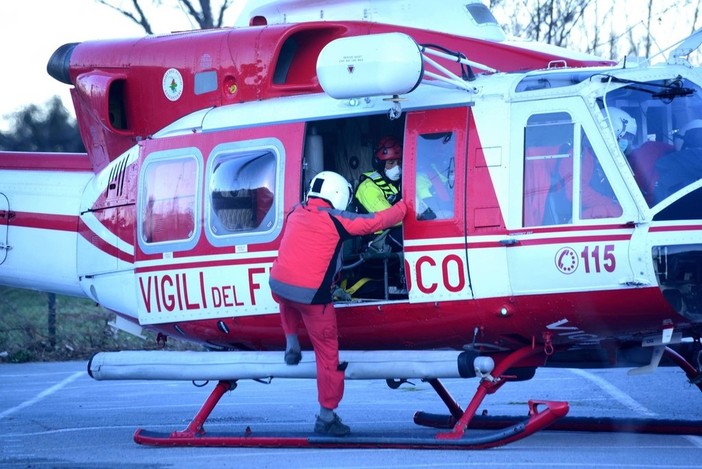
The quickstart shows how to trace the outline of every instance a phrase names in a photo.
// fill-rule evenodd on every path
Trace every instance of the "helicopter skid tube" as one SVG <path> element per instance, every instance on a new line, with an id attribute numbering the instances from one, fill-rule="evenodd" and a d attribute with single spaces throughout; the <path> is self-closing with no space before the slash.
<path id="1" fill-rule="evenodd" d="M 548 426 L 547 430 L 562 431 L 607 432 L 653 434 L 669 434 L 702 436 L 702 422 L 683 420 L 636 418 L 580 417 L 565 417 Z M 471 422 L 468 430 L 488 430 L 502 428 L 514 424 L 519 421 L 520 417 L 511 416 L 485 415 L 476 415 Z M 419 425 L 432 428 L 443 429 L 453 428 L 457 420 L 452 415 L 417 412 L 414 417 L 414 422 Z"/>
<path id="2" fill-rule="evenodd" d="M 424 436 L 408 437 L 404 434 L 396 436 L 361 434 L 342 437 L 333 437 L 314 435 L 283 435 L 257 434 L 248 427 L 240 434 L 207 433 L 204 428 L 205 421 L 223 394 L 234 387 L 234 383 L 227 381 L 220 381 L 192 422 L 185 430 L 166 433 L 137 429 L 134 435 L 134 441 L 139 444 L 151 446 L 196 446 L 288 448 L 397 448 L 422 449 L 486 449 L 501 446 L 528 436 L 546 427 L 568 412 L 568 404 L 563 402 L 538 402 L 546 407 L 542 411 L 536 411 L 536 404 L 530 402 L 530 407 L 534 411 L 527 420 L 493 432 L 468 437 L 464 435 L 457 439 L 441 439 L 436 436 Z"/>
<path id="3" fill-rule="evenodd" d="M 88 364 L 88 373 L 94 380 L 206 380 L 217 381 L 224 380 L 286 378 L 303 379 L 316 379 L 316 362 L 314 351 L 302 351 L 302 361 L 296 366 L 285 365 L 282 351 L 249 352 L 239 351 L 223 352 L 171 351 L 121 351 L 117 352 L 101 352 L 93 355 Z M 339 351 L 339 361 L 347 363 L 344 374 L 345 379 L 412 379 L 467 378 L 475 377 L 473 361 L 479 355 L 474 352 L 445 350 L 429 351 L 377 351 Z"/>

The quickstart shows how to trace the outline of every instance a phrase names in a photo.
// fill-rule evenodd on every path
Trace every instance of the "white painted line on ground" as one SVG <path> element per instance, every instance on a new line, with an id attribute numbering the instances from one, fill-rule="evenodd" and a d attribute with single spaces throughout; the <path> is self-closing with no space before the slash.
<path id="1" fill-rule="evenodd" d="M 600 388 L 614 399 L 627 408 L 637 413 L 650 417 L 654 417 L 658 415 L 639 403 L 628 395 L 617 388 L 605 380 L 587 371 L 578 369 L 571 369 L 570 371 L 592 382 Z"/>
<path id="2" fill-rule="evenodd" d="M 683 437 L 689 441 L 695 446 L 699 448 L 702 448 L 702 437 L 690 435 L 684 435 Z"/>
<path id="3" fill-rule="evenodd" d="M 5 411 L 0 413 L 0 420 L 22 409 L 30 406 L 38 402 L 69 384 L 78 378 L 86 374 L 86 372 L 83 371 L 75 373 L 59 383 L 43 391 L 33 398 Z"/>

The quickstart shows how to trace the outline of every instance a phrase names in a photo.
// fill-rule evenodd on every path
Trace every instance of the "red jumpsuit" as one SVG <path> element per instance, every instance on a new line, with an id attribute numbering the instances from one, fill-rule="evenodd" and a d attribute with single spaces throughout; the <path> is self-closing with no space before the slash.
<path id="1" fill-rule="evenodd" d="M 369 214 L 359 214 L 333 209 L 329 203 L 320 198 L 310 198 L 307 203 L 296 207 L 287 218 L 285 230 L 279 249 L 278 258 L 273 262 L 269 283 L 274 299 L 279 303 L 283 330 L 286 335 L 297 334 L 300 322 L 304 322 L 315 352 L 317 371 L 318 398 L 321 405 L 329 409 L 337 408 L 344 392 L 344 373 L 338 369 L 338 339 L 335 309 L 332 302 L 332 294 L 334 283 L 342 266 L 341 251 L 343 241 L 354 236 L 367 235 L 394 225 L 403 219 L 406 212 L 406 206 L 403 200 L 386 210 Z"/>

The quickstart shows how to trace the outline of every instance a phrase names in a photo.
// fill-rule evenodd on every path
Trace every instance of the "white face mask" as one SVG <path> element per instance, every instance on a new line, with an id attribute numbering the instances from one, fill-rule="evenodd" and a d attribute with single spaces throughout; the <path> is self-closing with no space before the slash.
<path id="1" fill-rule="evenodd" d="M 618 143 L 621 151 L 624 152 L 626 151 L 629 145 L 629 141 L 624 137 L 620 139 L 619 139 Z"/>
<path id="2" fill-rule="evenodd" d="M 385 170 L 385 175 L 389 180 L 393 181 L 397 181 L 400 179 L 401 175 L 401 167 L 398 165 L 392 168 Z"/>

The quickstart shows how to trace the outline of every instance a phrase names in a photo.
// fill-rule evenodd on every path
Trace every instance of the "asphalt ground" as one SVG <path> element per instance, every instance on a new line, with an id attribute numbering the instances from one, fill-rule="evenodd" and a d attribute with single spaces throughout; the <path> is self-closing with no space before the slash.
<path id="1" fill-rule="evenodd" d="M 87 375 L 85 362 L 0 364 L 0 467 L 17 468 L 235 467 L 240 468 L 398 468 L 504 467 L 519 468 L 553 467 L 574 468 L 702 468 L 702 435 L 546 430 L 505 446 L 484 450 L 354 448 L 343 449 L 305 448 L 159 447 L 135 444 L 133 436 L 136 429 L 166 433 L 186 428 L 216 384 L 167 381 L 95 381 Z M 528 399 L 569 401 L 570 409 L 567 419 L 596 418 L 678 421 L 698 425 L 702 420 L 702 391 L 688 383 L 683 372 L 676 368 L 659 368 L 655 373 L 642 376 L 628 376 L 625 369 L 587 370 L 561 369 L 539 369 L 532 381 L 509 383 L 483 401 L 479 413 L 526 418 Z M 268 384 L 252 381 L 240 381 L 235 389 L 225 394 L 204 425 L 208 435 L 224 433 L 242 435 L 249 430 L 254 435 L 294 435 L 301 438 L 311 437 L 317 405 L 314 380 L 278 379 Z M 417 381 L 391 390 L 384 381 L 347 381 L 345 397 L 337 412 L 352 429 L 352 436 L 379 439 L 394 435 L 432 440 L 438 430 L 419 427 L 412 422 L 415 411 L 446 413 L 446 407 L 428 383 Z M 444 385 L 464 408 L 476 390 L 478 380 L 445 380 Z M 472 437 L 488 430 L 468 430 L 466 435 Z"/>

